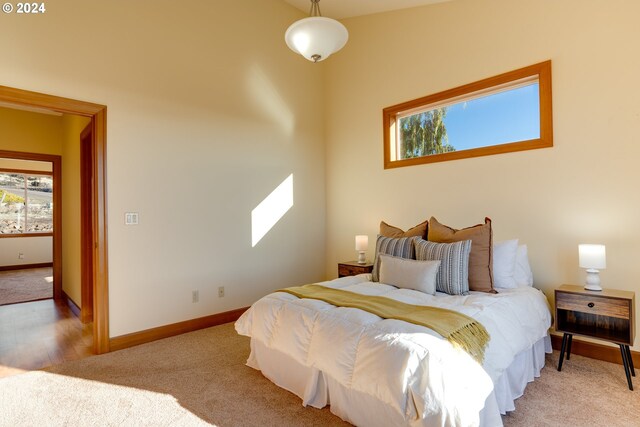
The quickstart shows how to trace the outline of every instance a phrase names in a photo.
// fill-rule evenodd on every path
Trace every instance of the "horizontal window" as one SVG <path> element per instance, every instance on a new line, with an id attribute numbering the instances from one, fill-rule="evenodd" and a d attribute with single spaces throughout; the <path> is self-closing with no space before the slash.
<path id="1" fill-rule="evenodd" d="M 383 109 L 385 168 L 389 168 L 525 150 L 552 146 L 551 85 L 551 62 L 542 63 L 387 108 Z"/>
<path id="2" fill-rule="evenodd" d="M 53 178 L 49 175 L 0 172 L 0 234 L 9 235 L 53 233 Z"/>

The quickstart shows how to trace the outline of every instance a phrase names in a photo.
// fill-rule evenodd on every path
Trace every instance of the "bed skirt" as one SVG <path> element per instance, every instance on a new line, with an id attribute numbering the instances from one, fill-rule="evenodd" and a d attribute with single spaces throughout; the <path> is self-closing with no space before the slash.
<path id="1" fill-rule="evenodd" d="M 367 394 L 347 388 L 319 370 L 302 365 L 288 355 L 277 350 L 268 348 L 258 340 L 251 339 L 251 353 L 247 362 L 248 366 L 261 371 L 263 375 L 279 386 L 299 396 L 302 400 L 302 404 L 320 408 L 330 405 L 331 412 L 346 421 L 359 426 L 387 426 L 391 425 L 428 426 L 440 423 L 428 417 L 419 419 L 417 414 L 410 414 L 406 417 L 388 405 Z M 487 427 L 502 426 L 501 414 L 515 410 L 514 401 L 522 395 L 527 384 L 540 376 L 540 372 L 545 363 L 545 353 L 551 353 L 551 341 L 548 334 L 529 348 L 519 353 L 511 364 L 495 383 L 494 391 L 487 398 L 484 409 L 478 414 L 479 425 Z"/>

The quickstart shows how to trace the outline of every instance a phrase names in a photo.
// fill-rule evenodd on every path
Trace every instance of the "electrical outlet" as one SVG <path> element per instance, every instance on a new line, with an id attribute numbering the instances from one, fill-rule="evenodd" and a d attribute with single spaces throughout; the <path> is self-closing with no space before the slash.
<path id="1" fill-rule="evenodd" d="M 199 290 L 193 290 L 192 293 L 192 303 L 196 303 L 199 302 Z"/>
<path id="2" fill-rule="evenodd" d="M 224 286 L 220 286 L 218 289 L 218 297 L 222 298 L 223 297 L 225 296 L 225 291 Z"/>
<path id="3" fill-rule="evenodd" d="M 18 259 L 24 259 L 24 253 L 19 253 L 18 255 Z"/>

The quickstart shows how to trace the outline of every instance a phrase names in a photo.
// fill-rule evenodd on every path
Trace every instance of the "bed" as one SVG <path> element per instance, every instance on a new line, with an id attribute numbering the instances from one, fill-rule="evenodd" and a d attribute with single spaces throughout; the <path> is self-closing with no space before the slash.
<path id="1" fill-rule="evenodd" d="M 417 237 L 393 238 L 378 236 L 373 274 L 345 277 L 308 286 L 283 289 L 263 297 L 239 318 L 235 326 L 238 333 L 250 337 L 251 351 L 247 365 L 258 370 L 277 385 L 299 396 L 303 404 L 318 408 L 330 405 L 331 412 L 356 426 L 502 426 L 501 415 L 515 409 L 514 400 L 522 395 L 527 384 L 539 375 L 551 346 L 548 331 L 551 325 L 551 313 L 544 293 L 532 287 L 532 276 L 524 286 L 511 286 L 507 289 L 475 291 L 468 284 L 481 277 L 482 272 L 470 264 L 471 241 L 462 237 L 453 243 L 432 243 Z M 382 300 L 402 312 L 427 311 L 433 323 L 422 323 L 374 310 L 375 305 L 361 309 L 359 301 Z M 490 229 L 486 245 L 494 249 L 494 261 L 489 264 L 499 267 L 507 257 L 512 276 L 516 267 L 517 240 L 492 245 Z M 457 341 L 438 323 L 448 315 L 461 317 L 473 333 L 465 334 L 465 340 Z M 349 296 L 356 304 L 343 304 L 342 300 L 320 297 L 323 293 Z M 306 295 L 302 290 L 310 287 L 321 294 Z M 498 268 L 491 274 L 497 278 L 502 274 Z M 476 251 L 482 247 L 474 241 Z M 525 252 L 526 268 L 530 270 Z M 477 353 L 478 344 L 484 351 Z"/>

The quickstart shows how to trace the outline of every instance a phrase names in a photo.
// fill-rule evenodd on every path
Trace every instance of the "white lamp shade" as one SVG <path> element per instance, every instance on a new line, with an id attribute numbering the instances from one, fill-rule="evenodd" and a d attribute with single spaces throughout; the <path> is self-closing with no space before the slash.
<path id="1" fill-rule="evenodd" d="M 319 16 L 315 16 L 302 19 L 293 23 L 287 30 L 285 34 L 285 40 L 289 48 L 302 55 L 309 60 L 315 62 L 321 61 L 325 59 L 342 48 L 346 43 L 348 39 L 348 32 L 345 26 L 339 22 L 333 19 Z"/>
<path id="2" fill-rule="evenodd" d="M 602 269 L 606 268 L 606 254 L 605 245 L 591 244 L 579 244 L 579 265 L 581 268 L 594 269 Z"/>
<path id="3" fill-rule="evenodd" d="M 368 236 L 366 235 L 359 235 L 355 236 L 355 247 L 356 251 L 366 251 L 368 247 Z"/>

